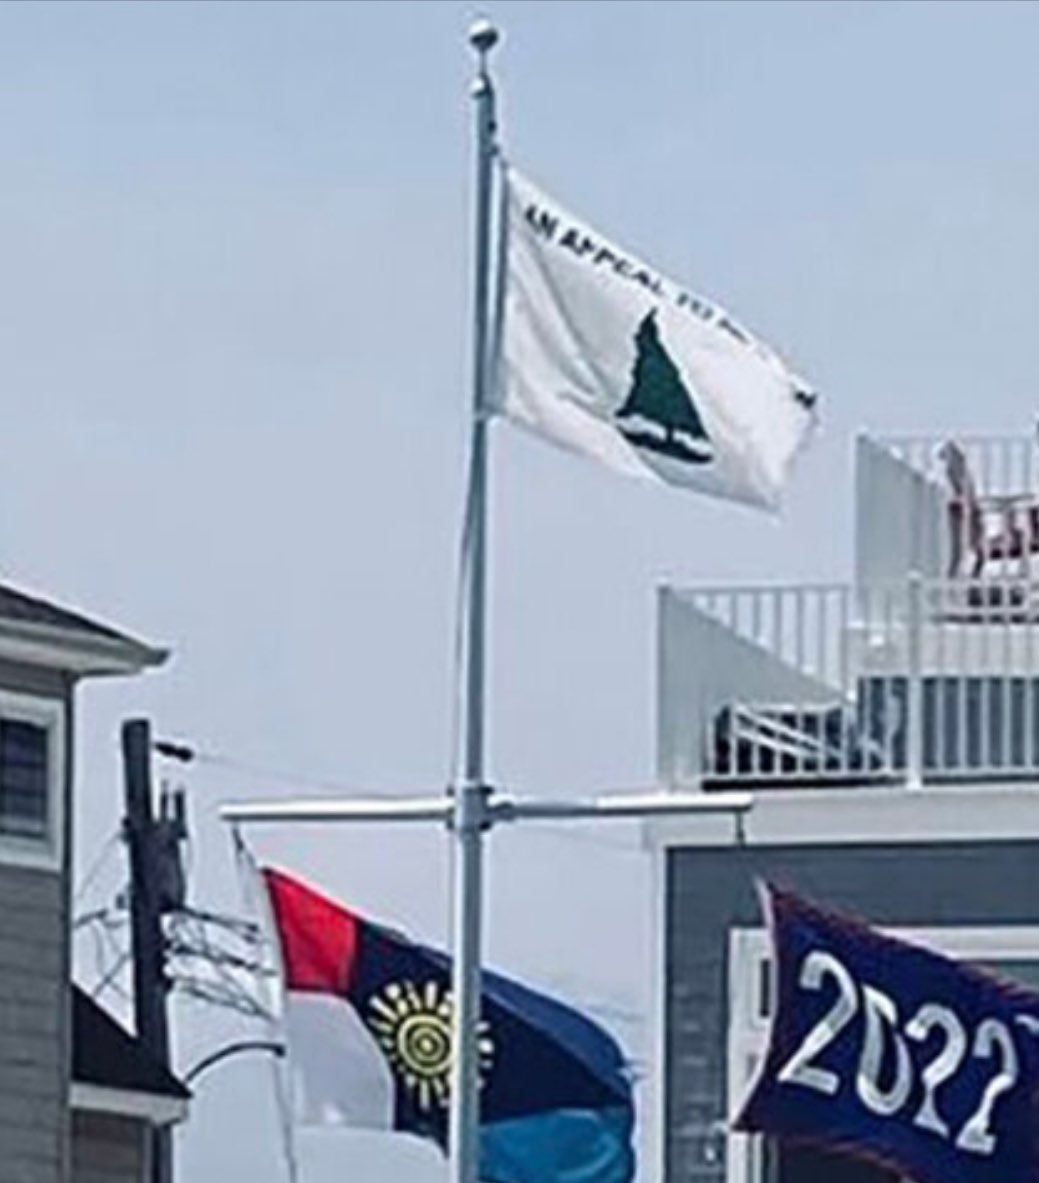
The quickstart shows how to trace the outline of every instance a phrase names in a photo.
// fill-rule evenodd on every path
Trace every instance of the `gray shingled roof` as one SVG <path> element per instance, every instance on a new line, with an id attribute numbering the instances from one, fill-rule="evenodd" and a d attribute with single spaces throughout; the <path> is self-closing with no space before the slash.
<path id="1" fill-rule="evenodd" d="M 93 634 L 114 640 L 127 640 L 124 635 L 112 628 L 50 602 L 25 593 L 5 584 L 0 584 L 0 618 L 49 626 L 55 628 Z"/>

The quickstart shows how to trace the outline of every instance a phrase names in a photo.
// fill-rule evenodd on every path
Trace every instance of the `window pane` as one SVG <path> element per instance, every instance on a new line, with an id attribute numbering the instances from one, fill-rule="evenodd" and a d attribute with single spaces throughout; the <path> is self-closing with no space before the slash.
<path id="1" fill-rule="evenodd" d="M 45 727 L 19 720 L 3 719 L 0 723 L 0 830 L 9 833 L 31 836 L 46 836 L 48 821 L 48 787 L 47 764 L 48 733 Z"/>

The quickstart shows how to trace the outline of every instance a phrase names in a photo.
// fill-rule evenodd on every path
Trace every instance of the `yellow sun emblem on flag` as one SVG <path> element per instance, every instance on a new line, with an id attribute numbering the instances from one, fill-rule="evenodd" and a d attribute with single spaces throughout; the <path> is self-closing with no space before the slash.
<path id="1" fill-rule="evenodd" d="M 369 1001 L 369 1024 L 386 1054 L 394 1073 L 400 1077 L 422 1110 L 447 1106 L 450 1093 L 451 1041 L 453 1006 L 451 995 L 435 979 L 419 984 L 407 981 L 390 983 Z M 481 1083 L 493 1064 L 494 1046 L 488 1023 L 482 1020 L 477 1028 Z"/>

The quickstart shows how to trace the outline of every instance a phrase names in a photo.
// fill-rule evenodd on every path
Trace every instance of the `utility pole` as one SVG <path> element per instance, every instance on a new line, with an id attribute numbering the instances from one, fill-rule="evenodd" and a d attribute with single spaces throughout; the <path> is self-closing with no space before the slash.
<path id="1" fill-rule="evenodd" d="M 130 870 L 130 901 L 135 1023 L 137 1037 L 151 1058 L 165 1069 L 170 1069 L 170 1053 L 164 942 L 161 918 L 164 904 L 161 876 L 164 863 L 153 806 L 151 759 L 152 755 L 151 725 L 147 719 L 131 719 L 124 722 L 121 733 L 125 788 L 124 835 L 128 850 Z M 173 1183 L 172 1133 L 167 1127 L 151 1130 L 151 1183 Z"/>

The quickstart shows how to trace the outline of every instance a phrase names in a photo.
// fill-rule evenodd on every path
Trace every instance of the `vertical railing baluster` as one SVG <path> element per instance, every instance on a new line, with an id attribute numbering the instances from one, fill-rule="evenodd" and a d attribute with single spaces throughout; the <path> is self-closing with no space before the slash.
<path id="1" fill-rule="evenodd" d="M 911 572 L 908 581 L 907 641 L 906 732 L 906 777 L 908 787 L 914 789 L 922 786 L 924 768 L 923 751 L 924 731 L 924 691 L 922 657 L 922 629 L 923 625 L 922 580 L 918 572 Z"/>
<path id="2" fill-rule="evenodd" d="M 970 746 L 968 736 L 969 715 L 968 702 L 970 685 L 969 672 L 969 634 L 973 626 L 970 610 L 970 600 L 968 596 L 964 619 L 958 626 L 959 646 L 956 681 L 957 685 L 957 724 L 955 731 L 958 769 L 961 774 L 966 773 L 970 760 Z"/>
<path id="3" fill-rule="evenodd" d="M 1004 773 L 1012 770 L 1014 762 L 1014 748 L 1012 727 L 1014 706 L 1013 683 L 1014 667 L 1012 631 L 1014 627 L 1015 608 L 1014 604 L 1018 586 L 1016 580 L 1012 583 L 1008 582 L 1005 588 L 1002 603 L 1002 648 L 999 685 L 1001 736 L 1001 750 L 998 756 L 998 765 Z"/>
<path id="4" fill-rule="evenodd" d="M 794 632 L 793 639 L 794 659 L 793 664 L 796 671 L 803 672 L 805 667 L 805 588 L 793 588 L 794 604 Z M 801 741 L 798 745 L 798 759 L 796 759 L 796 769 L 800 778 L 805 776 L 805 746 L 804 738 L 808 730 L 808 714 L 805 702 L 799 702 L 796 708 L 796 717 L 801 734 Z"/>
<path id="5" fill-rule="evenodd" d="M 1029 552 L 1027 562 L 1024 568 L 1024 584 L 1022 588 L 1023 627 L 1023 706 L 1023 771 L 1033 771 L 1036 761 L 1035 708 L 1035 681 L 1033 668 L 1035 620 L 1032 607 L 1036 587 L 1032 572 L 1033 555 L 1032 547 L 1038 540 L 1034 540 L 1032 528 L 1035 517 L 1032 506 L 1039 505 L 1035 483 L 1035 440 L 1029 440 L 1024 449 L 1025 480 L 1024 487 L 1029 499 L 1024 508 L 1026 517 Z"/>
<path id="6" fill-rule="evenodd" d="M 782 660 L 784 659 L 784 592 L 782 588 L 777 587 L 770 593 L 770 632 L 771 636 L 770 651 Z M 770 756 L 770 762 L 773 773 L 781 772 L 778 753 L 773 752 Z"/>
<path id="7" fill-rule="evenodd" d="M 944 583 L 939 580 L 931 580 L 927 586 L 927 621 L 928 635 L 933 638 L 933 677 L 934 691 L 931 712 L 933 734 L 931 746 L 935 772 L 945 774 L 949 764 L 947 719 L 949 703 L 948 691 L 949 685 L 946 654 L 947 624 L 944 618 L 944 607 L 947 601 Z"/>
<path id="8" fill-rule="evenodd" d="M 998 577 L 994 580 L 983 576 L 980 592 L 980 619 L 977 627 L 978 631 L 977 660 L 970 663 L 969 674 L 976 676 L 978 688 L 978 716 L 977 721 L 980 770 L 984 773 L 990 772 L 992 767 L 992 738 L 991 723 L 993 716 L 993 694 L 991 670 L 992 612 L 1005 583 Z"/>
<path id="9" fill-rule="evenodd" d="M 831 675 L 829 654 L 830 604 L 830 590 L 824 587 L 816 592 L 816 646 L 817 675 L 821 683 L 832 687 L 833 679 Z M 846 717 L 844 705 L 838 697 L 837 700 L 840 710 L 837 716 L 839 731 L 837 735 L 837 745 L 824 770 L 827 777 L 831 776 L 834 768 L 840 765 L 840 753 L 845 744 L 845 723 Z"/>
<path id="10" fill-rule="evenodd" d="M 1012 626 L 1012 604 L 1017 594 L 1017 578 L 1012 569 L 1012 552 L 1021 544 L 1015 541 L 1016 533 L 1021 527 L 1018 505 L 1014 504 L 1010 510 L 1006 526 L 1007 537 L 1004 546 L 1007 568 L 997 610 L 997 620 L 1000 624 L 1001 651 L 997 689 L 998 717 L 993 718 L 993 731 L 998 726 L 998 749 L 993 764 L 1005 773 L 1012 764 L 1011 716 L 1012 706 L 1010 630 Z M 997 442 L 1001 455 L 1002 480 L 1001 495 L 1007 496 L 1015 493 L 1015 441 L 1005 439 Z"/>
<path id="11" fill-rule="evenodd" d="M 886 698 L 886 717 L 891 722 L 890 763 L 892 770 L 904 777 L 908 749 L 907 744 L 909 721 L 909 674 L 900 674 L 885 663 L 885 676 L 882 684 Z M 899 602 L 899 596 L 904 600 L 904 591 L 888 584 L 884 594 L 885 626 L 883 635 L 886 652 L 907 652 L 906 669 L 908 672 L 908 639 L 907 612 L 905 602 Z M 899 722 L 901 726 L 902 753 L 898 749 L 899 733 L 896 726 Z"/>
<path id="12" fill-rule="evenodd" d="M 838 632 L 835 683 L 839 687 L 842 702 L 854 704 L 856 701 L 857 687 L 854 692 L 851 683 L 849 653 L 850 639 L 849 632 L 849 590 L 845 587 L 838 587 L 836 591 Z M 858 741 L 865 751 L 869 751 L 866 742 L 868 735 L 862 736 L 861 711 L 856 711 L 852 716 L 859 736 Z M 840 772 L 845 778 L 849 774 L 851 762 L 847 742 L 843 746 Z"/>

